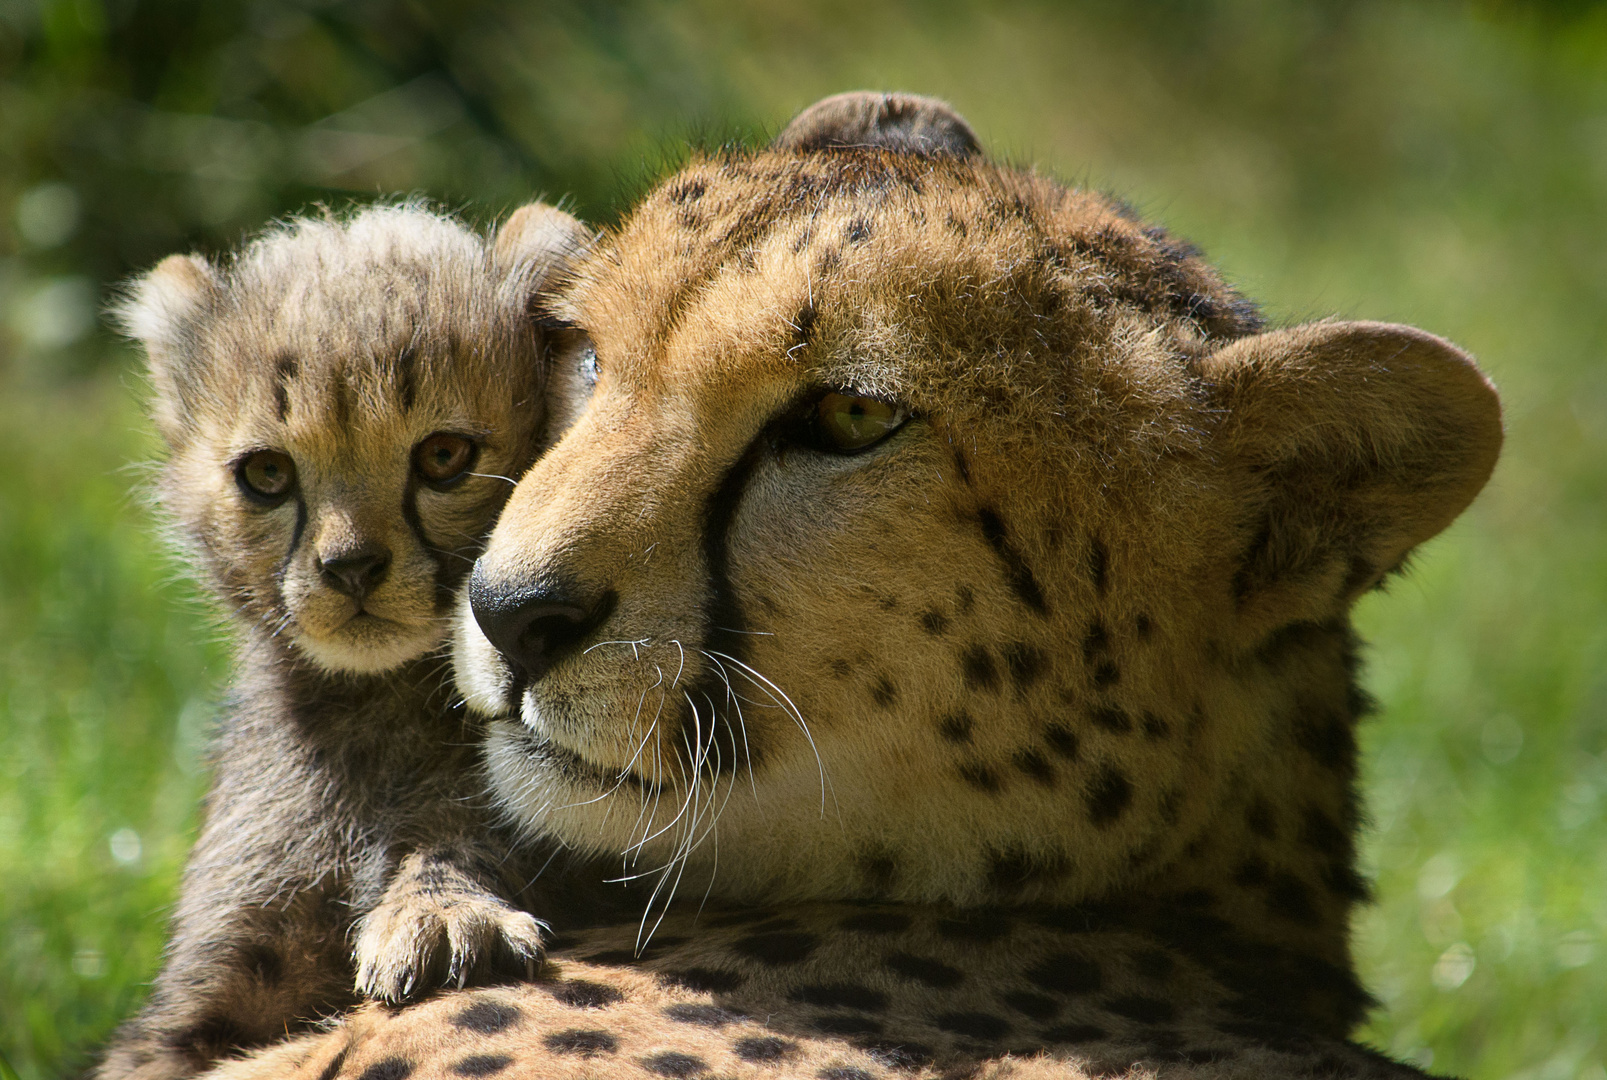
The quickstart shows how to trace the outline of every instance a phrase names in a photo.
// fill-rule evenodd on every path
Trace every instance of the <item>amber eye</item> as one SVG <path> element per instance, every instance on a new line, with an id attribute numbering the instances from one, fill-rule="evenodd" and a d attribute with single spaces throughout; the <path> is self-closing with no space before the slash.
<path id="1" fill-rule="evenodd" d="M 235 469 L 236 484 L 249 499 L 264 505 L 279 505 L 293 490 L 296 483 L 296 465 L 287 454 L 273 450 L 258 450 L 249 454 L 238 462 Z"/>
<path id="2" fill-rule="evenodd" d="M 420 478 L 433 485 L 449 484 L 461 478 L 475 462 L 478 449 L 476 443 L 468 437 L 449 433 L 435 433 L 422 440 L 413 450 L 413 466 Z"/>
<path id="3" fill-rule="evenodd" d="M 905 423 L 909 415 L 907 408 L 875 398 L 830 391 L 820 398 L 814 409 L 814 425 L 817 443 L 823 449 L 844 453 L 853 453 L 869 448 L 892 434 Z"/>

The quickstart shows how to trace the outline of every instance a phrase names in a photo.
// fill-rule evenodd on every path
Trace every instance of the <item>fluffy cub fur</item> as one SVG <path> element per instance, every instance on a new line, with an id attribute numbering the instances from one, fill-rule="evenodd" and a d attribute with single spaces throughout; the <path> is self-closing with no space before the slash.
<path id="1" fill-rule="evenodd" d="M 596 386 L 587 412 L 519 484 L 474 572 L 456 654 L 460 687 L 491 723 L 492 782 L 526 835 L 621 859 L 673 887 L 745 904 L 848 898 L 967 905 L 1140 901 L 1223 928 L 1306 1026 L 1342 1038 L 1367 1007 L 1348 952 L 1349 912 L 1368 890 L 1356 869 L 1355 726 L 1365 711 L 1349 608 L 1466 507 L 1490 475 L 1502 439 L 1498 398 L 1468 354 L 1410 326 L 1334 321 L 1272 330 L 1199 254 L 1110 199 L 983 159 L 962 119 L 931 103 L 866 99 L 811 109 L 769 149 L 702 156 L 660 185 L 583 259 L 548 308 L 591 344 Z"/>
<path id="2" fill-rule="evenodd" d="M 144 1009 L 117 1036 L 99 1076 L 183 1077 L 224 1053 L 281 1036 L 366 996 L 396 1001 L 441 985 L 527 972 L 542 946 L 539 923 L 509 903 L 530 879 L 478 815 L 477 726 L 455 709 L 439 655 L 453 598 L 509 490 L 543 444 L 544 345 L 527 308 L 587 237 L 569 215 L 539 203 L 517 211 L 492 241 L 416 204 L 285 223 L 220 265 L 196 256 L 172 256 L 138 281 L 116 314 L 148 355 L 155 420 L 171 451 L 160 484 L 161 502 L 188 554 L 234 619 L 238 670 L 214 749 L 216 771 L 202 832 L 186 870 L 166 960 Z"/>

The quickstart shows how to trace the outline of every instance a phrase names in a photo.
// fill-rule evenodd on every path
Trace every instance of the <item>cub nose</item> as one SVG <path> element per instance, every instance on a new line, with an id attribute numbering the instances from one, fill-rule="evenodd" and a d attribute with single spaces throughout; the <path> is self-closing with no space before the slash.
<path id="1" fill-rule="evenodd" d="M 381 584 L 387 576 L 392 556 L 387 548 L 379 545 L 366 545 L 358 548 L 342 551 L 331 558 L 318 558 L 318 571 L 326 586 L 360 601 Z"/>
<path id="2" fill-rule="evenodd" d="M 579 590 L 552 583 L 509 589 L 490 584 L 477 562 L 469 584 L 470 608 L 484 635 L 516 672 L 532 683 L 542 678 L 559 659 L 579 648 L 613 611 L 618 595 L 610 590 L 595 598 L 582 597 Z"/>

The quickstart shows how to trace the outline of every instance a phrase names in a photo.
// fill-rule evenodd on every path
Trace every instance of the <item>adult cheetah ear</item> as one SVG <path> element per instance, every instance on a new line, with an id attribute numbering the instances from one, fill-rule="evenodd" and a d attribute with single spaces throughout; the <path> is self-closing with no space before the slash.
<path id="1" fill-rule="evenodd" d="M 592 233 L 581 221 L 557 207 L 537 201 L 516 209 L 497 231 L 493 245 L 493 256 L 500 270 L 518 277 L 520 285 L 533 293 L 549 283 L 591 239 Z"/>
<path id="2" fill-rule="evenodd" d="M 1245 545 L 1232 583 L 1241 627 L 1251 641 L 1289 623 L 1333 618 L 1402 563 L 1412 548 L 1442 531 L 1469 505 L 1493 471 L 1503 438 L 1498 394 L 1468 354 L 1449 342 L 1415 328 L 1382 323 L 1330 321 L 1242 338 L 1206 358 L 1201 367 L 1221 419 L 1213 437 L 1219 457 L 1235 472 L 1246 497 Z"/>
<path id="3" fill-rule="evenodd" d="M 221 291 L 222 283 L 216 268 L 200 255 L 173 255 L 161 261 L 152 270 L 135 279 L 109 313 L 122 332 L 143 346 L 154 393 L 151 411 L 159 429 L 170 444 L 175 445 L 185 427 L 185 415 L 204 392 L 199 368 L 200 358 L 195 336 L 196 327 Z"/>
<path id="4" fill-rule="evenodd" d="M 980 144 L 972 128 L 950 105 L 938 99 L 910 94 L 857 91 L 835 95 L 819 101 L 796 116 L 771 144 L 776 149 L 803 152 L 850 148 L 875 148 L 920 155 L 945 155 L 961 158 L 981 156 Z"/>

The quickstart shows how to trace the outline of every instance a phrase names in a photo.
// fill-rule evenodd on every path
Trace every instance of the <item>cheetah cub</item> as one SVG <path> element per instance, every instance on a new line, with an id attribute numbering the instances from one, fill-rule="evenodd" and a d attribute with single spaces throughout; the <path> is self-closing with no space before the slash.
<path id="1" fill-rule="evenodd" d="M 478 731 L 452 704 L 441 656 L 454 596 L 517 477 L 536 456 L 555 410 L 544 408 L 545 343 L 527 308 L 588 236 L 578 220 L 541 203 L 519 209 L 492 240 L 448 218 L 412 203 L 284 223 L 219 265 L 197 256 L 171 256 L 138 281 L 114 314 L 147 354 L 156 424 L 171 451 L 158 492 L 181 544 L 234 620 L 238 669 L 213 752 L 216 771 L 202 830 L 185 873 L 166 959 L 144 1010 L 121 1030 L 98 1074 L 103 1078 L 190 1076 L 224 1053 L 282 1036 L 369 996 L 393 1003 L 440 986 L 526 975 L 542 948 L 541 924 L 510 902 L 534 874 L 507 861 L 508 844 L 478 819 Z"/>

